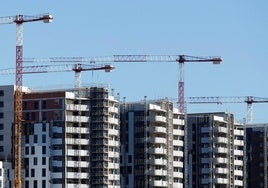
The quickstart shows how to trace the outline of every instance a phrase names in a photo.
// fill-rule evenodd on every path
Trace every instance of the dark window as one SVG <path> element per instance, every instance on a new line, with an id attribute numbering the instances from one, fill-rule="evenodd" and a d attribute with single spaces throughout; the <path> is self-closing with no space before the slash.
<path id="1" fill-rule="evenodd" d="M 29 142 L 29 136 L 25 136 L 25 143 L 28 144 Z"/>
<path id="2" fill-rule="evenodd" d="M 42 135 L 42 143 L 46 143 L 46 135 Z"/>
<path id="3" fill-rule="evenodd" d="M 46 188 L 46 180 L 42 180 L 42 188 Z"/>
<path id="4" fill-rule="evenodd" d="M 1 119 L 4 118 L 4 113 L 0 113 L 0 117 Z"/>
<path id="5" fill-rule="evenodd" d="M 33 146 L 31 146 L 31 154 L 34 155 L 35 153 L 35 147 Z"/>
<path id="6" fill-rule="evenodd" d="M 42 131 L 45 132 L 46 130 L 46 124 L 44 124 L 46 123 L 42 124 Z"/>
<path id="7" fill-rule="evenodd" d="M 46 118 L 47 114 L 46 112 L 42 112 L 42 121 L 43 121 L 47 120 L 47 116 Z"/>
<path id="8" fill-rule="evenodd" d="M 44 168 L 42 168 L 42 177 L 45 177 L 46 175 L 46 169 Z"/>
<path id="9" fill-rule="evenodd" d="M 25 172 L 25 177 L 29 177 L 29 169 L 26 169 Z"/>
<path id="10" fill-rule="evenodd" d="M 38 188 L 37 185 L 37 180 L 34 180 L 34 188 Z"/>
<path id="11" fill-rule="evenodd" d="M 36 157 L 34 157 L 33 163 L 34 165 L 38 165 L 38 158 Z"/>
<path id="12" fill-rule="evenodd" d="M 2 101 L 0 101 L 0 107 L 4 107 L 4 102 Z"/>
<path id="13" fill-rule="evenodd" d="M 27 102 L 25 101 L 23 101 L 23 108 L 24 110 L 27 109 Z"/>
<path id="14" fill-rule="evenodd" d="M 0 130 L 3 130 L 4 128 L 4 124 L 1 123 L 0 126 Z"/>
<path id="15" fill-rule="evenodd" d="M 46 154 L 46 146 L 42 146 L 42 154 Z"/>
<path id="16" fill-rule="evenodd" d="M 39 109 L 39 101 L 34 101 L 34 109 Z"/>
<path id="17" fill-rule="evenodd" d="M 45 100 L 43 100 L 42 103 L 42 109 L 46 109 L 47 104 Z"/>
<path id="18" fill-rule="evenodd" d="M 3 141 L 4 139 L 4 135 L 0 135 L 0 141 Z"/>
<path id="19" fill-rule="evenodd" d="M 28 155 L 29 153 L 29 147 L 25 147 L 25 154 Z"/>
<path id="20" fill-rule="evenodd" d="M 2 90 L 0 90 L 0 96 L 4 96 L 4 91 Z"/>
<path id="21" fill-rule="evenodd" d="M 34 143 L 38 143 L 38 135 L 34 135 Z"/>
<path id="22" fill-rule="evenodd" d="M 0 152 L 4 152 L 4 147 L 2 146 L 0 146 Z"/>
<path id="23" fill-rule="evenodd" d="M 31 169 L 31 177 L 35 177 L 35 169 Z"/>
<path id="24" fill-rule="evenodd" d="M 42 157 L 42 165 L 46 165 L 46 157 Z"/>
<path id="25" fill-rule="evenodd" d="M 25 180 L 25 188 L 29 188 L 29 181 L 27 180 Z"/>

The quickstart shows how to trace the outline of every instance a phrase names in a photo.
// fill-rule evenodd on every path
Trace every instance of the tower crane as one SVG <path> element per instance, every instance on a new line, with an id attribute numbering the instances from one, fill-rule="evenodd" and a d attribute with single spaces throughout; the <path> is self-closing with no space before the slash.
<path id="1" fill-rule="evenodd" d="M 188 97 L 185 101 L 189 104 L 214 104 L 233 103 L 247 103 L 247 114 L 246 123 L 248 124 L 252 123 L 253 119 L 253 115 L 252 104 L 255 103 L 268 103 L 268 98 L 259 97 L 249 96 L 227 96 L 223 97 Z"/>
<path id="2" fill-rule="evenodd" d="M 153 62 L 168 62 L 179 63 L 179 77 L 178 90 L 178 94 L 179 102 L 178 100 L 179 108 L 180 112 L 184 113 L 184 64 L 187 62 L 198 62 L 202 63 L 209 62 L 213 62 L 213 64 L 220 64 L 222 61 L 221 57 L 200 57 L 184 55 L 113 55 L 113 56 L 91 57 L 63 57 L 41 58 L 24 58 L 23 61 L 28 63 L 47 62 L 53 63 L 64 62 L 86 62 L 90 63 L 103 62 L 118 62 L 122 63 Z"/>
<path id="3" fill-rule="evenodd" d="M 50 14 L 40 14 L 42 15 L 31 16 L 21 15 L 2 17 L 0 19 L 0 24 L 16 24 L 16 80 L 15 103 L 15 136 L 14 158 L 15 166 L 14 164 L 15 174 L 14 187 L 17 188 L 21 188 L 22 186 L 22 178 L 21 171 L 22 165 L 21 160 L 22 162 L 21 151 L 21 142 L 22 126 L 21 128 L 22 122 L 22 76 L 23 54 L 23 23 L 32 22 L 43 21 L 44 23 L 48 23 L 52 22 L 53 18 Z"/>
<path id="4" fill-rule="evenodd" d="M 60 72 L 67 72 L 74 71 L 75 73 L 75 88 L 81 88 L 82 79 L 81 78 L 81 72 L 84 71 L 88 71 L 103 70 L 106 72 L 111 72 L 115 67 L 111 65 L 100 65 L 102 64 L 97 65 L 91 64 L 93 65 L 85 64 L 78 63 L 76 64 L 62 64 L 54 65 L 56 64 L 46 65 L 41 65 L 27 66 L 23 66 L 22 69 L 22 74 L 28 74 L 41 73 Z M 17 71 L 13 68 L 8 68 L 10 69 L 0 69 L 0 75 L 6 75 L 15 74 L 16 72 Z"/>

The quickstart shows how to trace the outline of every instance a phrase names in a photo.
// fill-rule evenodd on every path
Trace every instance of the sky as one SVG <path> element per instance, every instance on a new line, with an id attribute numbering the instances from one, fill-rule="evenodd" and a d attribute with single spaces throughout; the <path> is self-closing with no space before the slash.
<path id="1" fill-rule="evenodd" d="M 9 0 L 0 4 L 0 17 L 19 15 L 36 15 L 46 13 L 53 15 L 54 19 L 51 24 L 36 23 L 24 23 L 24 34 L 23 57 L 45 58 L 50 57 L 93 57 L 119 55 L 188 55 L 200 57 L 219 56 L 223 59 L 222 65 L 215 65 L 208 63 L 185 63 L 185 97 L 202 96 L 245 96 L 268 97 L 268 90 L 266 82 L 268 78 L 267 70 L 268 48 L 268 2 L 264 0 L 253 1 L 247 0 L 235 0 L 215 1 L 211 0 L 199 1 L 190 0 L 186 1 L 171 0 L 165 1 L 146 0 L 126 1 L 121 0 L 107 1 L 98 0 L 86 1 L 37 1 L 33 0 L 21 1 Z M 102 84 L 107 85 L 128 102 L 143 100 L 145 95 L 149 99 L 169 98 L 175 100 L 178 96 L 178 63 L 114 63 L 115 70 L 109 74 L 102 71 L 82 72 L 83 86 Z M 57 73 L 23 75 L 23 85 L 35 89 L 59 87 L 72 87 L 74 83 L 74 72 Z M 0 28 L 0 69 L 15 68 L 16 24 L 3 25 Z M 246 117 L 247 111 L 246 103 L 215 105 L 208 104 L 196 105 L 188 105 L 186 110 L 190 113 L 216 111 L 225 111 L 234 113 L 237 120 L 241 121 Z M 254 123 L 268 123 L 268 104 L 261 103 L 253 105 L 253 117 Z M 15 75 L 6 76 L 1 75 L 0 85 L 15 84 Z"/>

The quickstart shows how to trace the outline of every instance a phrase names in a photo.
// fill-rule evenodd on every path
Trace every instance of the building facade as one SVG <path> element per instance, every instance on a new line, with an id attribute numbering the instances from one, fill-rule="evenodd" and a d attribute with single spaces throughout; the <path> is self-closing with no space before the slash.
<path id="1" fill-rule="evenodd" d="M 23 137 L 22 141 L 23 165 L 23 182 L 25 187 L 58 188 L 77 187 L 81 188 L 96 187 L 120 187 L 120 151 L 119 140 L 120 136 L 119 115 L 119 103 L 110 93 L 108 87 L 93 87 L 91 88 L 85 88 L 69 90 L 47 91 L 29 91 L 23 94 Z M 7 137 L 11 136 L 13 131 L 4 133 Z M 3 123 L 4 128 L 9 126 Z M 8 154 L 12 155 L 12 150 Z M 6 100 L 3 100 L 5 106 Z"/>
<path id="2" fill-rule="evenodd" d="M 188 114 L 187 123 L 187 133 L 188 163 L 188 187 L 205 188 L 217 188 L 228 187 L 239 188 L 246 187 L 244 180 L 245 176 L 244 172 L 245 168 L 244 162 L 244 126 L 235 122 L 234 117 L 231 113 L 210 113 Z"/>
<path id="3" fill-rule="evenodd" d="M 121 140 L 121 187 L 129 188 L 152 187 L 167 187 L 171 188 L 176 187 L 183 187 L 183 167 L 184 125 L 183 114 L 180 114 L 173 104 L 173 103 L 167 100 L 163 100 L 149 101 L 145 100 L 141 102 L 127 103 L 121 104 Z"/>
<path id="4" fill-rule="evenodd" d="M 267 145 L 268 139 L 268 124 L 254 124 L 250 125 L 247 125 L 246 130 L 246 144 L 247 150 L 246 148 L 247 164 L 247 183 L 248 187 L 268 187 L 268 147 L 267 149 L 268 143 Z"/>

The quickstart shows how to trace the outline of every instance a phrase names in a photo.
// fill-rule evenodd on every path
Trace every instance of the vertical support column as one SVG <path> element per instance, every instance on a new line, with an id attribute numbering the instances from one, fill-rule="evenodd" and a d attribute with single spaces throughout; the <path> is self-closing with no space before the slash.
<path id="1" fill-rule="evenodd" d="M 16 26 L 16 36 L 17 34 L 16 43 L 16 81 L 15 102 L 15 147 L 14 151 L 15 157 L 14 155 L 15 161 L 15 180 L 14 185 L 15 183 L 15 188 L 21 188 L 22 186 L 22 176 L 21 172 L 22 164 L 21 140 L 22 136 L 22 79 L 23 49 L 23 27 L 22 23 L 17 23 Z M 22 16 L 18 16 L 18 19 L 23 19 Z"/>

